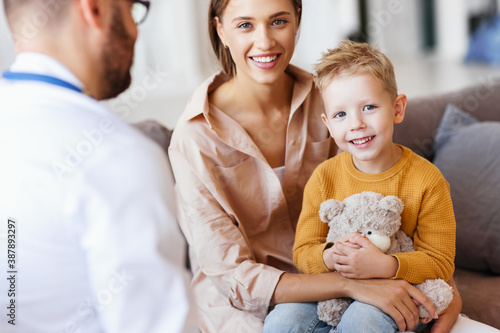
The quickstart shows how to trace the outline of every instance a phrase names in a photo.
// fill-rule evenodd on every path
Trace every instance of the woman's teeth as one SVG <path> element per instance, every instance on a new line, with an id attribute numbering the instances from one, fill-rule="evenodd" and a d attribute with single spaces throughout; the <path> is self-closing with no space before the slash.
<path id="1" fill-rule="evenodd" d="M 276 56 L 259 57 L 252 57 L 253 60 L 260 63 L 269 63 L 275 61 L 278 57 L 278 55 L 274 55 Z"/>

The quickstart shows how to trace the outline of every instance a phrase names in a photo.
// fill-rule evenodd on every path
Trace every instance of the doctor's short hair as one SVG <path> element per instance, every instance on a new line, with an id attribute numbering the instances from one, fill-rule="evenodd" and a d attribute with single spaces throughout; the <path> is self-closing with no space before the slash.
<path id="1" fill-rule="evenodd" d="M 4 11 L 9 25 L 13 31 L 18 24 L 24 27 L 29 25 L 38 29 L 43 28 L 43 26 L 48 26 L 55 21 L 58 16 L 65 12 L 71 3 L 71 0 L 3 0 Z"/>
<path id="2" fill-rule="evenodd" d="M 25 5 L 30 2 L 32 1 L 30 0 L 18 0 L 20 1 L 12 0 L 3 0 L 3 7 L 5 15 L 9 23 L 10 24 L 12 16 L 15 9 Z"/>
<path id="3" fill-rule="evenodd" d="M 391 97 L 397 98 L 397 85 L 393 65 L 389 59 L 378 47 L 365 43 L 360 43 L 346 40 L 340 42 L 337 48 L 331 49 L 324 53 L 314 68 L 316 84 L 322 93 L 334 78 L 368 74 L 373 76 L 380 80 Z"/>

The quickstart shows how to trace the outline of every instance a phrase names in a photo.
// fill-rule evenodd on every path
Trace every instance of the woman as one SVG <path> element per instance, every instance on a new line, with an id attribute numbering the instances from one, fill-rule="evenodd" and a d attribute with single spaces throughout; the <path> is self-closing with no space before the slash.
<path id="1" fill-rule="evenodd" d="M 285 319 L 298 332 L 305 331 L 308 325 L 316 332 L 328 332 L 330 328 L 316 318 L 316 301 L 346 296 L 376 306 L 394 318 L 402 331 L 419 323 L 414 299 L 433 311 L 434 307 L 424 295 L 404 281 L 387 280 L 359 281 L 346 279 L 336 273 L 311 275 L 298 274 L 292 263 L 292 250 L 295 228 L 301 207 L 303 189 L 309 176 L 318 164 L 337 152 L 321 119 L 322 105 L 310 74 L 289 64 L 294 51 L 296 36 L 300 24 L 302 5 L 301 0 L 210 0 L 209 31 L 214 50 L 224 70 L 211 77 L 197 89 L 176 126 L 169 152 L 177 184 L 180 224 L 190 246 L 190 257 L 194 275 L 192 283 L 200 314 L 202 332 L 261 332 L 269 310 L 277 305 L 275 312 L 282 319 L 290 310 L 294 317 Z M 458 296 L 453 305 L 437 322 L 443 327 L 435 332 L 447 332 L 457 317 L 461 304 Z M 293 332 L 283 325 L 282 331 Z M 272 319 L 268 330 L 273 332 Z"/>

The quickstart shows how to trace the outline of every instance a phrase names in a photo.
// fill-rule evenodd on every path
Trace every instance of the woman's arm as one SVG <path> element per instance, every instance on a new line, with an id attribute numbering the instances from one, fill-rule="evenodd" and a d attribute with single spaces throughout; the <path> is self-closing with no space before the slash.
<path id="1" fill-rule="evenodd" d="M 266 316 L 274 289 L 283 271 L 267 265 L 257 263 L 244 231 L 240 229 L 236 220 L 228 215 L 223 208 L 224 200 L 215 198 L 214 193 L 215 179 L 209 179 L 208 173 L 198 161 L 189 160 L 193 156 L 197 156 L 198 152 L 180 152 L 175 145 L 170 151 L 171 162 L 176 181 L 177 197 L 179 212 L 179 223 L 190 247 L 190 252 L 195 254 L 196 261 L 195 266 L 212 282 L 221 296 L 227 299 L 227 304 L 261 318 Z"/>
<path id="2" fill-rule="evenodd" d="M 436 309 L 430 300 L 422 293 L 404 280 L 375 279 L 371 280 L 354 280 L 342 277 L 339 273 L 307 274 L 298 274 L 284 273 L 281 277 L 274 292 L 272 300 L 275 303 L 302 302 L 320 301 L 342 297 L 350 297 L 356 300 L 378 307 L 393 318 L 401 331 L 413 328 L 418 324 L 419 319 L 418 310 L 415 301 L 421 304 L 431 313 L 435 313 Z"/>
<path id="3" fill-rule="evenodd" d="M 462 308 L 462 300 L 454 280 L 453 278 L 447 282 L 452 286 L 454 290 L 454 296 L 451 303 L 449 304 L 448 308 L 439 314 L 439 317 L 432 326 L 431 333 L 448 333 L 451 329 L 456 321 L 460 312 Z"/>

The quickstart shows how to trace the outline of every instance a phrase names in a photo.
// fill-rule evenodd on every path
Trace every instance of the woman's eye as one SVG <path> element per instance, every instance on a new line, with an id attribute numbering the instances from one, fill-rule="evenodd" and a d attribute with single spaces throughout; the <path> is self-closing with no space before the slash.
<path id="1" fill-rule="evenodd" d="M 246 29 L 251 28 L 251 24 L 249 23 L 240 23 L 242 24 L 238 25 L 238 28 Z"/>
<path id="2" fill-rule="evenodd" d="M 335 114 L 334 117 L 335 118 L 341 118 L 346 116 L 346 113 L 344 112 L 339 112 Z"/>
<path id="3" fill-rule="evenodd" d="M 375 109 L 375 106 L 373 105 L 366 105 L 365 107 L 364 105 L 363 111 L 369 111 Z"/>
<path id="4" fill-rule="evenodd" d="M 286 20 L 280 19 L 273 21 L 273 25 L 282 25 L 286 23 Z"/>

